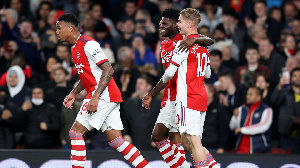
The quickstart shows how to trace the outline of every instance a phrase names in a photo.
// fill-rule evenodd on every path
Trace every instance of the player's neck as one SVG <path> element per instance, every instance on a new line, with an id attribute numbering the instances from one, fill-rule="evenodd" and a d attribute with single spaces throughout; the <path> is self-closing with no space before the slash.
<path id="1" fill-rule="evenodd" d="M 198 34 L 197 29 L 189 29 L 191 30 L 186 33 L 188 34 L 185 34 L 186 37 L 193 34 Z"/>
<path id="2" fill-rule="evenodd" d="M 174 32 L 169 38 L 171 40 L 178 35 L 179 31 L 179 30 L 175 31 Z"/>
<path id="3" fill-rule="evenodd" d="M 69 42 L 72 46 L 76 44 L 79 37 L 81 35 L 79 31 L 78 32 L 74 34 L 71 36 L 70 35 L 70 39 Z"/>

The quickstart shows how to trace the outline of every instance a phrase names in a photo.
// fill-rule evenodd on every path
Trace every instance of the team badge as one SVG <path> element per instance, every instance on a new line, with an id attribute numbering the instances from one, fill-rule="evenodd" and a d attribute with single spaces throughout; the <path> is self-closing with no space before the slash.
<path id="1" fill-rule="evenodd" d="M 78 61 L 80 58 L 80 54 L 81 53 L 77 52 L 77 57 Z"/>

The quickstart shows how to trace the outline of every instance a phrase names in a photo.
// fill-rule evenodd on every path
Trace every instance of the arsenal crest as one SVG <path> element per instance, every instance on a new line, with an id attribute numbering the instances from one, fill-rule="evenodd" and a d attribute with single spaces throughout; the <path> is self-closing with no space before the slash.
<path id="1" fill-rule="evenodd" d="M 77 57 L 78 61 L 80 58 L 80 54 L 81 53 L 77 52 Z"/>

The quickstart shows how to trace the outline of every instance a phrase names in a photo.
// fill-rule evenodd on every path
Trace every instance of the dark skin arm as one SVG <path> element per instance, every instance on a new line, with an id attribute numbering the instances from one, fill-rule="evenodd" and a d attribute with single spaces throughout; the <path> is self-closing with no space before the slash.
<path id="1" fill-rule="evenodd" d="M 183 52 L 188 51 L 191 46 L 195 44 L 199 44 L 198 45 L 206 47 L 211 45 L 215 43 L 214 42 L 212 39 L 202 38 L 187 38 L 183 39 L 180 43 L 179 47 L 179 51 Z"/>
<path id="2" fill-rule="evenodd" d="M 108 85 L 111 79 L 114 72 L 114 71 L 110 63 L 108 62 L 102 63 L 104 64 L 99 65 L 100 69 L 103 71 L 97 88 L 94 94 L 89 102 L 87 106 L 87 112 L 90 113 L 97 111 L 98 104 L 99 98 L 100 96 Z"/>
<path id="3" fill-rule="evenodd" d="M 79 81 L 79 83 L 77 85 L 64 100 L 63 105 L 67 108 L 72 109 L 73 107 L 72 105 L 75 99 L 75 95 L 79 93 L 84 89 L 85 89 L 81 81 Z"/>
<path id="4" fill-rule="evenodd" d="M 143 98 L 142 105 L 145 109 L 150 109 L 150 104 L 153 96 L 154 96 L 158 95 L 160 91 L 166 87 L 168 83 L 164 84 L 162 80 L 160 80 L 156 86 Z"/>

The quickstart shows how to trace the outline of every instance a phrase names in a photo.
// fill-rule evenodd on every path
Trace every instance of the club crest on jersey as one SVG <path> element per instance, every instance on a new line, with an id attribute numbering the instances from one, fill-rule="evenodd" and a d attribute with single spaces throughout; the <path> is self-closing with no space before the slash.
<path id="1" fill-rule="evenodd" d="M 78 61 L 80 58 L 80 54 L 81 53 L 77 52 L 77 57 Z"/>

